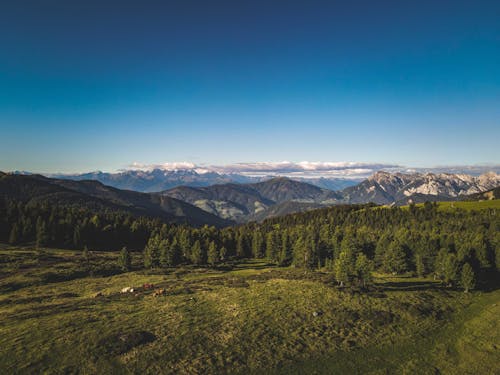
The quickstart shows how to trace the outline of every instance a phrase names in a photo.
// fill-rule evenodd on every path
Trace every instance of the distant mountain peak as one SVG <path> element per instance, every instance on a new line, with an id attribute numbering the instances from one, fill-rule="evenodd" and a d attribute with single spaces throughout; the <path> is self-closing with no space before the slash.
<path id="1" fill-rule="evenodd" d="M 380 171 L 371 176 L 357 186 L 345 189 L 342 193 L 346 202 L 353 203 L 359 203 L 372 202 L 380 204 L 405 204 L 409 201 L 420 202 L 427 200 L 455 200 L 462 196 L 477 193 L 497 187 L 500 183 L 500 176 L 494 172 L 485 173 L 477 177 L 465 174 L 436 173 L 413 173 L 409 174 L 397 173 L 392 174 L 384 171 Z"/>

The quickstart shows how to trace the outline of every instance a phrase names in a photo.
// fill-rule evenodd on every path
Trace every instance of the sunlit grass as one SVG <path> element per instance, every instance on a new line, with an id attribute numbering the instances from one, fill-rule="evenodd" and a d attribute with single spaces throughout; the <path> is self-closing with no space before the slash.
<path id="1" fill-rule="evenodd" d="M 168 373 L 203 374 L 231 372 L 334 373 L 386 373 L 432 373 L 433 368 L 453 375 L 455 365 L 464 373 L 477 368 L 485 373 L 495 368 L 497 356 L 499 292 L 468 294 L 449 290 L 428 279 L 376 275 L 376 289 L 363 294 L 339 290 L 327 274 L 306 272 L 290 268 L 280 269 L 261 260 L 252 260 L 217 270 L 192 267 L 155 272 L 136 271 L 102 276 L 99 272 L 113 270 L 116 254 L 94 253 L 94 277 L 83 274 L 79 252 L 48 250 L 34 263 L 35 251 L 2 249 L 0 253 L 0 349 L 0 373 Z M 154 297 L 151 291 L 119 294 L 124 286 L 140 287 L 145 282 L 167 289 L 167 296 Z M 66 278 L 46 278 L 48 272 L 63 272 Z M 141 340 L 141 331 L 153 335 L 155 340 Z M 124 347 L 120 346 L 120 335 L 126 337 Z M 140 259 L 136 256 L 134 263 L 139 266 Z M 138 340 L 128 342 L 134 334 Z"/>

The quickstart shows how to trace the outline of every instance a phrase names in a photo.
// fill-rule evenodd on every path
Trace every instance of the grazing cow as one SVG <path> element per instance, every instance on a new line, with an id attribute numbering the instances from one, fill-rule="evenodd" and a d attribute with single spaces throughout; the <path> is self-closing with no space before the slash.
<path id="1" fill-rule="evenodd" d="M 146 283 L 144 284 L 143 285 L 143 289 L 146 290 L 151 290 L 155 288 L 154 284 Z"/>
<path id="2" fill-rule="evenodd" d="M 167 291 L 165 289 L 161 288 L 162 289 L 158 289 L 154 291 L 153 295 L 154 297 L 163 296 L 167 294 Z"/>
<path id="3" fill-rule="evenodd" d="M 121 293 L 132 293 L 134 292 L 134 288 L 132 287 L 124 287 L 121 291 Z"/>

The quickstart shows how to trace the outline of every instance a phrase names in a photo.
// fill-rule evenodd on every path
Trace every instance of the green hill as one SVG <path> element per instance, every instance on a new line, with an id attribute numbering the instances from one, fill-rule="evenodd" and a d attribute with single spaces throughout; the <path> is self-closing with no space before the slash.
<path id="1" fill-rule="evenodd" d="M 28 249 L 7 248 L 0 250 L 0 345 L 0 372 L 5 374 L 22 373 L 140 373 L 149 374 L 290 373 L 343 374 L 350 373 L 453 374 L 462 373 L 493 374 L 498 364 L 499 321 L 500 291 L 466 294 L 446 288 L 430 279 L 377 275 L 375 289 L 362 294 L 339 290 L 328 273 L 303 271 L 291 268 L 277 268 L 259 260 L 227 265 L 226 270 L 186 268 L 158 273 L 138 271 L 109 276 L 116 267 L 116 256 L 112 253 L 93 253 L 91 262 L 95 275 L 90 278 L 83 270 L 79 252 L 48 250 L 41 254 Z M 158 288 L 166 288 L 166 296 L 155 297 L 152 290 L 142 290 L 143 283 L 153 283 Z M 136 287 L 135 293 L 119 293 L 126 286 Z"/>

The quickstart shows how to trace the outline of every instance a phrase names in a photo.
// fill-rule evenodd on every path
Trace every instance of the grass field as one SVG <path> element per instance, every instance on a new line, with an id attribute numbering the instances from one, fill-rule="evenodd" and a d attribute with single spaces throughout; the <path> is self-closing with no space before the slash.
<path id="1" fill-rule="evenodd" d="M 471 201 L 449 202 L 439 202 L 439 209 L 444 210 L 462 209 L 467 210 L 493 209 L 500 209 L 500 200 L 486 200 L 484 201 Z"/>
<path id="2" fill-rule="evenodd" d="M 69 251 L 49 250 L 41 253 L 28 249 L 11 249 L 4 246 L 0 251 L 0 373 L 145 373 L 200 374 L 223 373 L 301 373 L 348 374 L 352 373 L 395 374 L 498 374 L 500 361 L 499 342 L 500 291 L 467 293 L 447 289 L 428 279 L 400 278 L 377 275 L 375 289 L 365 293 L 339 290 L 329 274 L 276 267 L 257 260 L 238 264 L 228 264 L 224 269 L 188 268 L 152 273 L 141 271 L 119 274 L 113 253 L 94 253 L 92 278 L 83 267 L 80 254 Z M 167 295 L 155 297 L 153 291 L 140 288 L 146 282 L 167 290 Z M 119 293 L 126 285 L 138 288 L 135 293 Z"/>
<path id="3" fill-rule="evenodd" d="M 500 200 L 486 200 L 482 201 L 464 201 L 442 202 L 438 202 L 438 209 L 443 211 L 448 210 L 452 210 L 461 209 L 469 211 L 471 210 L 494 209 L 500 209 Z M 424 205 L 421 203 L 416 205 L 417 207 L 421 207 Z M 402 206 L 402 208 L 408 208 L 408 206 Z"/>

